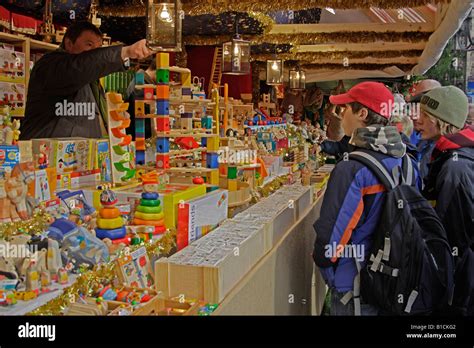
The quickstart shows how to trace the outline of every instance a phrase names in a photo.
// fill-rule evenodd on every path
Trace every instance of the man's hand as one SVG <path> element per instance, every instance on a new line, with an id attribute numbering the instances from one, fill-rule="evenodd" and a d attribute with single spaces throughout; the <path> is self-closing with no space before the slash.
<path id="1" fill-rule="evenodd" d="M 149 49 L 146 45 L 146 39 L 143 39 L 129 46 L 124 46 L 122 49 L 121 56 L 124 61 L 126 58 L 137 59 L 143 59 L 153 54 L 153 51 Z"/>

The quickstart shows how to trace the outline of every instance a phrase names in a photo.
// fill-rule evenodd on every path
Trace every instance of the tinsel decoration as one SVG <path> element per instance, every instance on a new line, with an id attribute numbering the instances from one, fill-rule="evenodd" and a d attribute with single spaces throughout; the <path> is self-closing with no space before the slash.
<path id="1" fill-rule="evenodd" d="M 19 221 L 18 222 L 2 223 L 0 225 L 0 240 L 3 239 L 7 240 L 11 237 L 15 235 L 22 234 L 28 234 L 32 235 L 44 232 L 52 221 L 52 216 L 44 211 L 39 211 L 34 213 L 33 217 L 31 219 Z"/>
<path id="2" fill-rule="evenodd" d="M 395 66 L 401 70 L 406 72 L 411 71 L 415 64 L 351 64 L 347 66 L 343 66 L 343 64 L 306 64 L 300 66 L 304 69 L 311 70 L 341 70 L 342 67 L 345 70 L 383 70 Z"/>
<path id="3" fill-rule="evenodd" d="M 79 275 L 75 282 L 69 287 L 65 288 L 62 294 L 44 305 L 27 314 L 29 315 L 61 315 L 66 308 L 72 303 L 78 300 L 78 296 L 92 296 L 102 284 L 111 283 L 116 276 L 115 271 L 115 262 L 109 262 L 109 263 L 95 266 L 93 270 L 87 271 Z M 139 245 L 130 246 L 128 251 L 132 252 L 143 246 L 146 248 L 148 256 L 150 260 L 154 259 L 158 256 L 169 256 L 176 246 L 176 231 L 169 231 L 160 240 L 151 242 L 143 243 Z M 122 250 L 118 257 L 124 256 L 124 250 Z"/>
<path id="4" fill-rule="evenodd" d="M 404 0 L 402 4 L 399 0 L 352 0 L 348 1 L 334 0 L 289 0 L 267 1 L 243 0 L 234 1 L 224 0 L 203 0 L 199 1 L 191 0 L 182 0 L 184 10 L 186 14 L 194 15 L 209 14 L 217 14 L 228 11 L 248 12 L 253 11 L 267 13 L 277 11 L 300 10 L 330 7 L 336 9 L 367 9 L 371 7 L 376 7 L 386 9 L 396 9 L 401 7 L 407 7 L 412 8 L 434 3 L 444 2 L 444 0 Z"/>
<path id="5" fill-rule="evenodd" d="M 369 57 L 378 58 L 418 57 L 422 55 L 423 50 L 408 50 L 406 51 L 377 51 L 373 52 L 367 51 L 350 51 L 328 52 L 312 52 L 290 53 L 283 53 L 278 55 L 279 58 L 285 60 L 292 60 L 306 62 L 316 62 L 322 59 L 331 59 L 335 61 L 341 61 L 345 58 L 352 59 L 360 59 Z M 272 59 L 273 55 L 271 54 L 257 54 L 251 56 L 251 59 L 264 62 L 269 59 Z"/>
<path id="6" fill-rule="evenodd" d="M 272 29 L 275 22 L 271 17 L 261 12 L 257 12 L 251 11 L 247 13 L 248 16 L 254 19 L 260 23 L 262 27 L 263 31 L 263 35 L 267 35 Z"/>
<path id="7" fill-rule="evenodd" d="M 251 41 L 252 45 L 265 44 L 278 44 L 276 45 L 290 44 L 295 47 L 298 45 L 306 45 L 334 43 L 371 43 L 379 41 L 388 42 L 410 42 L 414 43 L 427 41 L 432 33 L 412 31 L 414 32 L 356 32 L 340 31 L 342 32 L 324 33 L 302 33 L 280 34 L 270 34 L 258 36 L 256 35 L 246 35 L 245 39 Z M 210 36 L 191 35 L 183 37 L 185 44 L 190 45 L 204 46 L 209 45 L 216 45 L 228 40 L 228 35 L 217 35 Z"/>

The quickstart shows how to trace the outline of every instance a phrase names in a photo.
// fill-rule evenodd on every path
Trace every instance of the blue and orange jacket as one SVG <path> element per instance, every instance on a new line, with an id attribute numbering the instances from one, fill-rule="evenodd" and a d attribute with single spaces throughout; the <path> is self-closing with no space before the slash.
<path id="1" fill-rule="evenodd" d="M 334 252 L 326 253 L 334 245 L 343 246 L 351 244 L 359 247 L 354 250 L 362 250 L 364 259 L 361 263 L 363 268 L 370 253 L 373 235 L 378 224 L 383 207 L 385 195 L 385 189 L 372 172 L 361 163 L 353 160 L 339 162 L 331 174 L 324 197 L 319 219 L 313 225 L 316 232 L 316 240 L 313 255 L 314 260 L 329 287 L 335 289 L 339 292 L 345 292 L 353 290 L 353 283 L 357 270 L 354 258 L 350 257 L 334 257 Z M 386 155 L 371 150 L 371 154 L 384 164 L 390 173 L 393 167 L 402 165 L 402 159 Z M 417 172 L 417 186 L 421 188 L 421 181 Z"/>

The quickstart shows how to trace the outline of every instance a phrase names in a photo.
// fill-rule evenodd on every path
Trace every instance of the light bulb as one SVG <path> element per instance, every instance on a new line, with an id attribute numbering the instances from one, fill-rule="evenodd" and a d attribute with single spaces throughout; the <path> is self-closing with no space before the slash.
<path id="1" fill-rule="evenodd" d="M 296 79 L 300 79 L 300 73 L 298 70 L 296 73 Z"/>
<path id="2" fill-rule="evenodd" d="M 171 22 L 172 20 L 170 13 L 166 4 L 163 4 L 162 7 L 160 14 L 160 19 L 165 22 Z"/>
<path id="3" fill-rule="evenodd" d="M 274 61 L 272 65 L 272 70 L 277 71 L 279 68 L 277 62 L 278 61 Z"/>
<path id="4" fill-rule="evenodd" d="M 240 46 L 237 44 L 235 44 L 234 47 L 234 55 L 236 55 L 236 56 L 240 54 Z"/>

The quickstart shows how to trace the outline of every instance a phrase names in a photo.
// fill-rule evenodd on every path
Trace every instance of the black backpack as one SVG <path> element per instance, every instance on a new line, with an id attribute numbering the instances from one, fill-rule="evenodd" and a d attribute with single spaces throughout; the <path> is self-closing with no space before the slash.
<path id="1" fill-rule="evenodd" d="M 427 315 L 446 308 L 453 292 L 453 258 L 444 227 L 431 205 L 420 193 L 416 187 L 416 178 L 411 159 L 405 154 L 402 167 L 395 167 L 390 175 L 384 165 L 367 151 L 357 151 L 350 153 L 349 158 L 362 163 L 372 171 L 379 181 L 387 190 L 383 209 L 374 235 L 369 257 L 364 268 L 360 269 L 360 274 L 356 279 L 360 281 L 360 294 L 365 302 L 378 307 L 382 314 L 395 315 Z M 354 287 L 354 297 L 357 297 L 359 290 Z"/>

